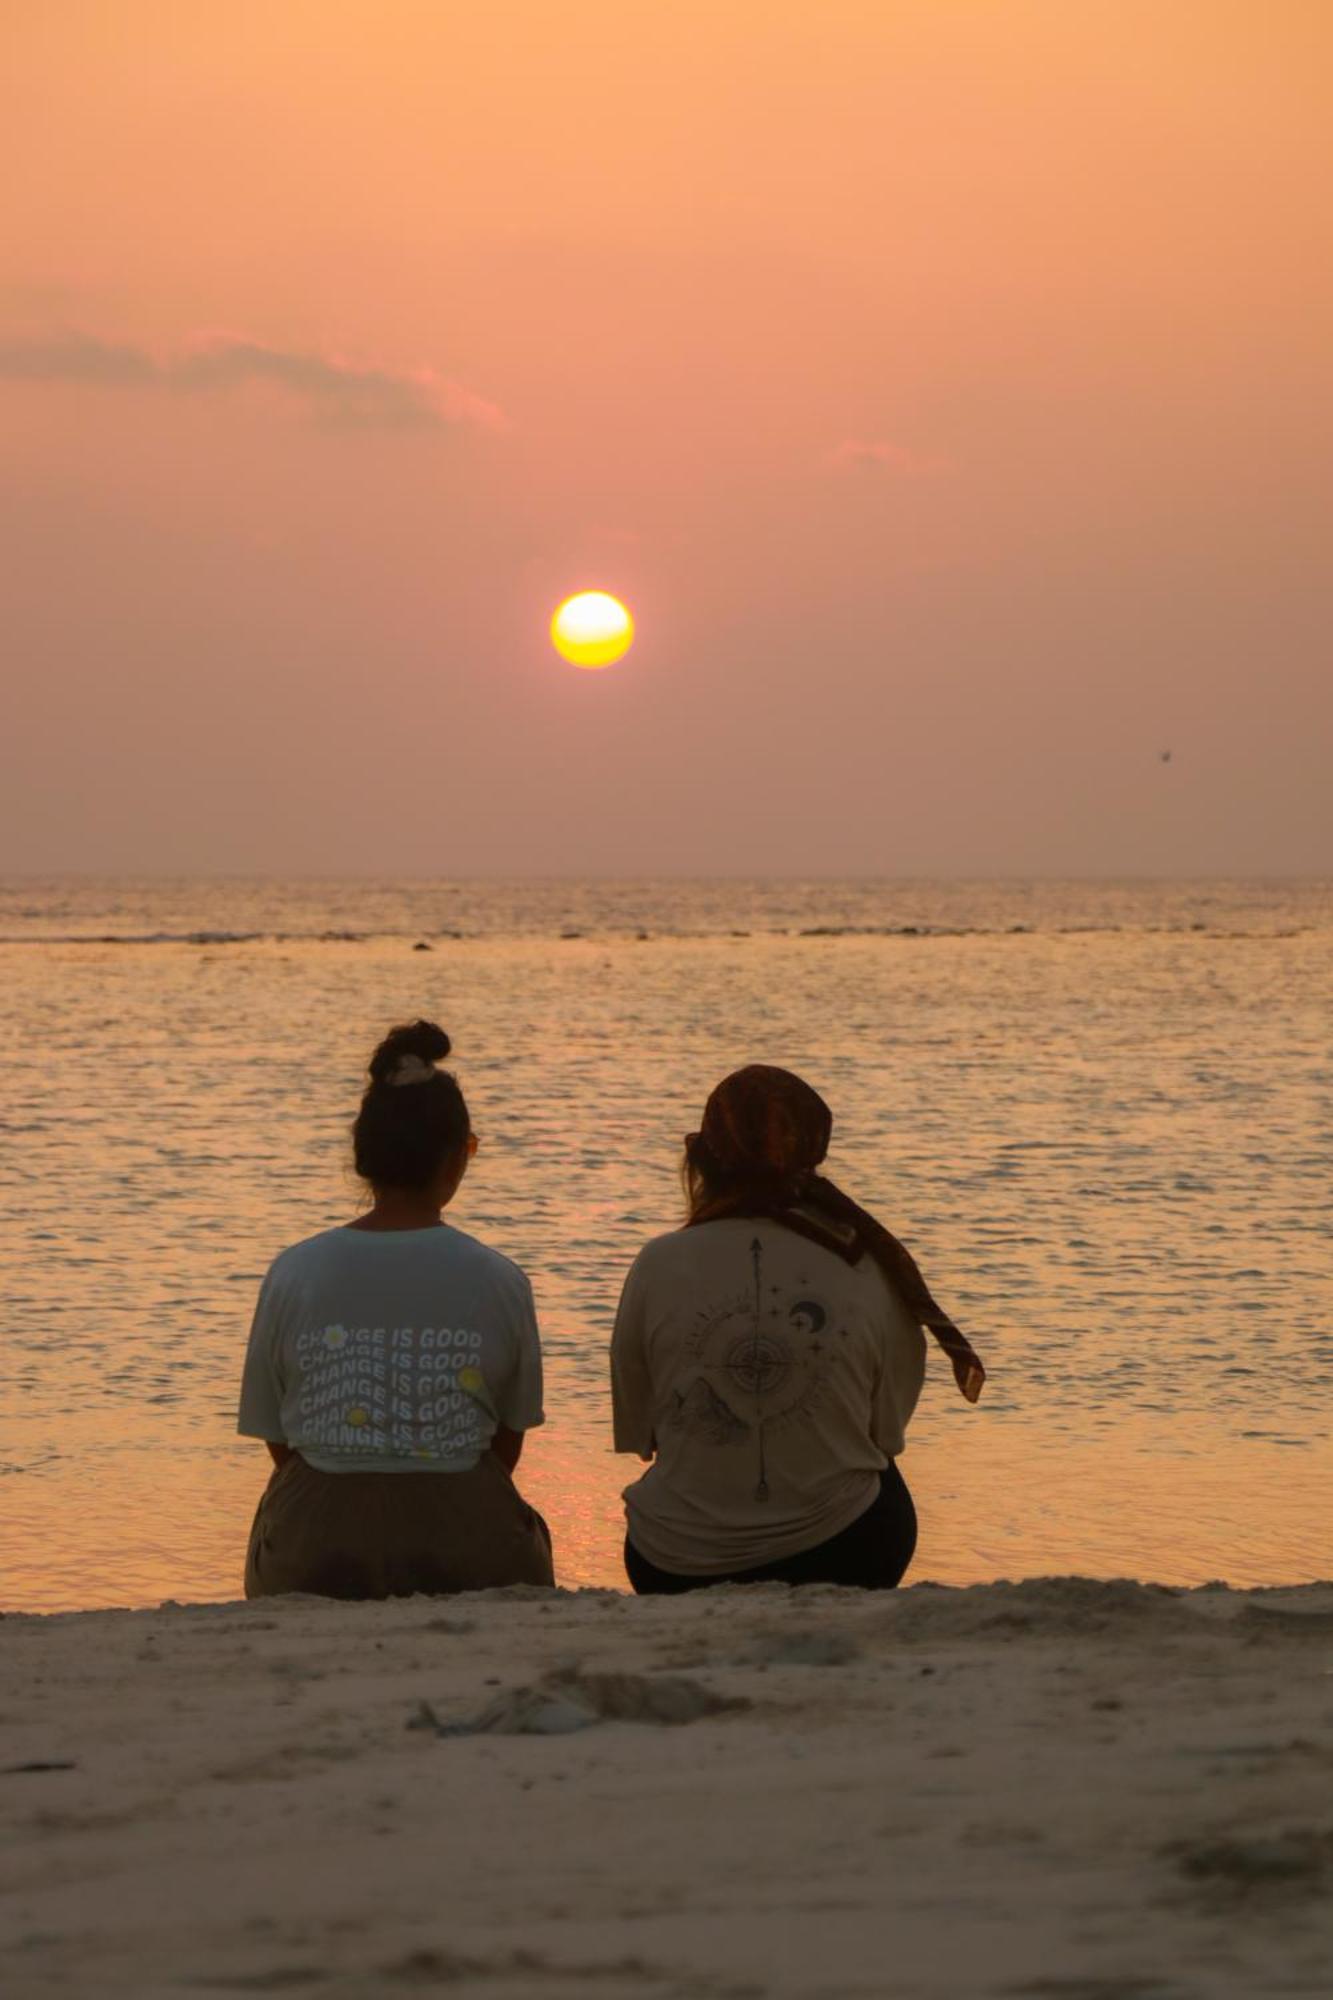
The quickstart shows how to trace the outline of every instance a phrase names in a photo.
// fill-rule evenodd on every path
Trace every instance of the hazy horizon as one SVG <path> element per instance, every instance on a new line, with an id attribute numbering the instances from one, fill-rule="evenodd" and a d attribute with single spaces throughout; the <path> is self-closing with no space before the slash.
<path id="1" fill-rule="evenodd" d="M 11 8 L 0 31 L 10 101 L 0 140 L 8 196 L 0 302 L 0 866 L 10 872 L 336 879 L 1316 879 L 1333 872 L 1333 563 L 1333 14 L 1290 0 L 1269 6 L 907 0 L 776 10 L 745 0 L 628 14 L 617 0 L 501 0 L 484 12 L 390 0 L 220 11 L 129 0 L 113 11 Z M 623 596 L 639 636 L 622 665 L 585 675 L 557 660 L 546 632 L 556 602 L 585 586 Z"/>
<path id="2" fill-rule="evenodd" d="M 693 882 L 799 884 L 994 886 L 1162 885 L 1179 887 L 1235 884 L 1266 885 L 1333 883 L 1333 870 L 1253 871 L 1215 871 L 1186 874 L 1086 870 L 1075 874 L 974 871 L 963 873 L 816 870 L 800 872 L 697 870 L 672 872 L 651 870 L 609 871 L 552 870 L 440 872 L 341 869 L 330 872 L 220 869 L 162 870 L 36 869 L 0 868 L 0 882 L 53 881 L 121 883 L 226 882 L 285 885 L 416 883 L 427 885 L 605 883 L 651 883 L 683 885 Z"/>

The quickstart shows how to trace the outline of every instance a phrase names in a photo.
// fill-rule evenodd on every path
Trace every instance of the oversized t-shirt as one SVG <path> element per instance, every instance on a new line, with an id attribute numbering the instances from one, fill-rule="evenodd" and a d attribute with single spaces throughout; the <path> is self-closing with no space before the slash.
<path id="1" fill-rule="evenodd" d="M 238 1424 L 240 1434 L 287 1443 L 320 1470 L 461 1471 L 475 1467 L 500 1425 L 522 1432 L 543 1422 L 541 1353 L 531 1287 L 525 1274 L 511 1261 L 459 1230 L 441 1227 L 386 1232 L 335 1227 L 280 1253 L 263 1280 L 244 1367 Z"/>
<path id="2" fill-rule="evenodd" d="M 647 1472 L 625 1491 L 630 1539 L 642 1555 L 671 1573 L 705 1575 L 755 1568 L 820 1544 L 850 1525 L 874 1500 L 887 1459 L 898 1454 L 923 1383 L 925 1336 L 870 1256 L 851 1266 L 832 1251 L 769 1220 L 728 1218 L 663 1235 L 646 1245 L 629 1272 L 617 1315 L 611 1350 L 615 1449 L 655 1457 Z"/>

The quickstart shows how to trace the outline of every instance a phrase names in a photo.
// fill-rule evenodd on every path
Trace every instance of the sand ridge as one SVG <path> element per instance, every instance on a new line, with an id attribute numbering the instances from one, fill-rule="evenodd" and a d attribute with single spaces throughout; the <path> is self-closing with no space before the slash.
<path id="1" fill-rule="evenodd" d="M 493 2000 L 778 1996 L 1031 1996 L 1031 2000 L 1201 2000 L 1329 1992 L 1333 1973 L 1333 1584 L 1241 1593 L 1055 1578 L 954 1590 L 922 1585 L 888 1596 L 767 1586 L 667 1601 L 534 1589 L 364 1606 L 305 1599 L 0 1620 L 5 1992 L 374 1995 L 435 1989 Z"/>

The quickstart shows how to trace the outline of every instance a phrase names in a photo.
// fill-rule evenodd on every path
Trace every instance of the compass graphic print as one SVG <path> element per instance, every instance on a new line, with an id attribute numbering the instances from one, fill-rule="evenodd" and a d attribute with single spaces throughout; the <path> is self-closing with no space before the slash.
<path id="1" fill-rule="evenodd" d="M 786 1343 L 778 1337 L 758 1331 L 743 1335 L 733 1341 L 727 1351 L 724 1366 L 726 1372 L 745 1393 L 757 1397 L 767 1397 L 778 1393 L 792 1369 L 792 1355 Z"/>
<path id="2" fill-rule="evenodd" d="M 728 1294 L 711 1302 L 696 1319 L 686 1345 L 693 1370 L 677 1382 L 670 1421 L 715 1446 L 751 1449 L 755 1454 L 755 1500 L 769 1500 L 770 1445 L 788 1426 L 805 1421 L 826 1388 L 833 1353 L 824 1336 L 830 1312 L 803 1275 L 776 1282 L 765 1272 L 764 1245 L 757 1235 L 747 1246 L 744 1281 Z"/>

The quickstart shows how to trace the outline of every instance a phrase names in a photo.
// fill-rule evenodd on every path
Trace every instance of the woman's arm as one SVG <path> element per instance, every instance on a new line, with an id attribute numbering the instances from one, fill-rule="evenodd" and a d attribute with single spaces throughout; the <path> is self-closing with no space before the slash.
<path id="1" fill-rule="evenodd" d="M 656 1445 L 653 1428 L 653 1387 L 646 1354 L 644 1301 L 640 1264 L 637 1259 L 626 1278 L 614 1323 L 610 1351 L 614 1451 L 633 1454 L 648 1462 L 655 1455 Z"/>
<path id="2" fill-rule="evenodd" d="M 508 1305 L 512 1343 L 510 1364 L 503 1380 L 499 1383 L 493 1404 L 488 1404 L 496 1424 L 489 1448 L 511 1476 L 520 1458 L 526 1432 L 544 1422 L 542 1354 L 532 1287 L 525 1275 L 519 1272 L 517 1291 L 509 1294 Z"/>
<path id="3" fill-rule="evenodd" d="M 279 1289 L 272 1266 L 263 1281 L 251 1327 L 242 1376 L 237 1424 L 238 1434 L 265 1442 L 276 1466 L 282 1466 L 291 1449 L 283 1440 L 282 1406 L 285 1388 L 279 1357 L 281 1331 Z"/>

